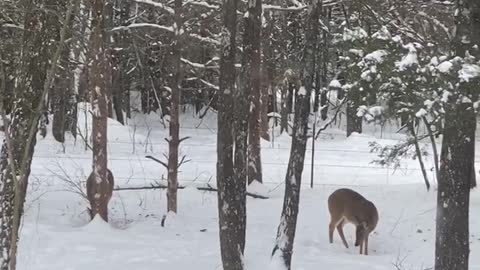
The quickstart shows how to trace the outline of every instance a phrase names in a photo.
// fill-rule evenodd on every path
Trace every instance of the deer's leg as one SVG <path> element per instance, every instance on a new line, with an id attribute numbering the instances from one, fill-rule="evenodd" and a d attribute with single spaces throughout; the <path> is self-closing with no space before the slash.
<path id="1" fill-rule="evenodd" d="M 329 226 L 329 242 L 332 243 L 333 243 L 333 236 L 336 225 L 341 221 L 339 218 L 332 216 L 331 215 L 331 220 Z"/>
<path id="2" fill-rule="evenodd" d="M 360 254 L 363 254 L 363 251 L 364 241 L 361 241 L 360 246 Z"/>
<path id="3" fill-rule="evenodd" d="M 364 254 L 367 255 L 368 255 L 368 234 L 365 239 L 365 245 Z"/>
<path id="4" fill-rule="evenodd" d="M 340 223 L 336 226 L 339 234 L 342 240 L 342 241 L 346 248 L 349 248 L 346 240 L 344 235 L 343 228 L 345 222 L 344 221 L 343 219 L 341 222 L 340 220 Z"/>

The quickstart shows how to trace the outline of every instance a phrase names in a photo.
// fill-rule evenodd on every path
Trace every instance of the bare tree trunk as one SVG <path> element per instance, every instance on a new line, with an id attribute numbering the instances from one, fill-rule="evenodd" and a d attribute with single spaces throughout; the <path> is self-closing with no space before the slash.
<path id="1" fill-rule="evenodd" d="M 235 86 L 235 78 L 236 34 L 237 21 L 236 18 L 237 4 L 237 0 L 224 0 L 223 5 L 223 20 L 224 24 L 222 29 L 223 39 L 220 67 L 220 86 L 218 108 L 217 160 L 218 211 L 219 215 L 219 232 L 222 262 L 224 270 L 240 270 L 244 269 L 243 256 L 245 245 L 246 221 L 246 179 L 234 174 L 240 169 L 237 164 L 234 170 L 234 144 L 233 129 L 235 120 L 235 125 L 239 122 L 233 114 L 232 109 L 234 105 L 232 94 L 238 95 Z M 235 158 L 239 157 L 236 151 Z M 246 140 L 247 134 L 244 134 Z"/>
<path id="2" fill-rule="evenodd" d="M 128 47 L 127 42 L 127 38 L 124 31 L 115 34 L 115 46 L 121 50 L 113 51 L 113 60 L 114 66 L 112 82 L 113 98 L 113 105 L 115 112 L 117 121 L 125 125 L 124 113 L 126 113 L 129 118 L 129 91 L 130 81 L 128 73 L 128 55 L 127 51 Z M 126 26 L 128 22 L 130 11 L 130 1 L 126 0 L 121 0 L 119 5 L 120 13 L 118 21 L 118 24 L 122 26 Z"/>
<path id="3" fill-rule="evenodd" d="M 443 131 L 443 136 L 438 184 L 435 253 L 435 270 L 445 270 L 449 269 L 462 270 L 469 270 L 470 237 L 469 232 L 469 209 L 471 180 L 475 172 L 473 166 L 475 155 L 474 148 L 476 124 L 476 117 L 472 103 L 460 102 L 462 96 L 468 96 L 474 100 L 479 98 L 478 89 L 470 89 L 473 87 L 466 87 L 463 83 L 458 86 L 459 92 L 449 98 L 448 102 L 444 104 L 445 116 Z M 476 40 L 472 30 L 479 31 L 472 25 L 478 27 L 479 21 L 473 20 L 467 16 L 480 13 L 480 6 L 476 0 L 456 0 L 455 23 L 456 28 L 455 35 L 452 41 L 452 48 L 456 56 L 464 57 L 469 47 L 478 44 L 479 39 Z M 463 42 L 473 37 L 472 43 Z"/>
<path id="4" fill-rule="evenodd" d="M 347 118 L 347 127 L 346 136 L 349 137 L 353 132 L 362 133 L 362 118 L 357 116 L 357 110 L 354 104 L 349 101 L 347 104 L 346 112 Z"/>
<path id="5" fill-rule="evenodd" d="M 469 134 L 475 130 L 475 115 L 472 110 L 466 109 L 473 104 L 460 103 L 460 105 L 447 105 L 444 131 L 441 155 L 440 171 L 438 183 L 436 230 L 435 270 L 443 270 L 447 269 L 464 270 L 468 270 L 469 251 L 469 213 L 470 182 L 472 171 L 472 156 L 474 156 L 474 151 L 468 142 L 464 138 Z"/>
<path id="6" fill-rule="evenodd" d="M 111 194 L 111 186 L 108 177 L 107 160 L 108 162 L 107 151 L 107 128 L 108 110 L 107 106 L 108 94 L 108 83 L 105 78 L 108 78 L 108 64 L 107 53 L 105 49 L 104 31 L 105 15 L 104 13 L 106 1 L 102 0 L 94 0 L 92 3 L 92 30 L 90 42 L 90 51 L 89 80 L 89 87 L 91 95 L 92 115 L 93 167 L 93 176 L 91 179 L 91 185 L 87 185 L 87 194 L 96 194 L 90 202 L 91 206 L 92 216 L 99 215 L 103 220 L 108 221 L 108 208 L 109 194 Z"/>
<path id="7" fill-rule="evenodd" d="M 20 225 L 23 212 L 25 199 L 38 128 L 40 113 L 44 108 L 44 102 L 52 80 L 65 36 L 66 27 L 64 26 L 60 35 L 60 41 L 55 52 L 50 49 L 55 40 L 58 21 L 51 19 L 42 7 L 46 5 L 55 6 L 55 0 L 51 2 L 35 1 L 26 1 L 21 8 L 26 11 L 24 19 L 24 30 L 22 45 L 22 56 L 18 71 L 20 75 L 17 79 L 13 110 L 11 116 L 11 123 L 7 119 L 4 108 L 0 106 L 1 113 L 4 123 L 8 125 L 5 135 L 0 162 L 0 270 L 15 270 Z M 64 25 L 66 25 L 71 15 L 71 5 L 69 7 Z M 5 84 L 2 82 L 2 98 L 5 91 Z M 2 61 L 0 73 L 5 74 Z"/>
<path id="8" fill-rule="evenodd" d="M 414 123 L 415 122 L 411 121 L 408 124 L 408 128 L 410 132 L 413 137 L 416 155 L 417 159 L 418 159 L 419 163 L 422 173 L 427 190 L 428 192 L 430 189 L 430 184 L 428 178 L 426 169 L 422 158 L 422 154 L 418 139 L 418 137 L 415 131 Z"/>
<path id="9" fill-rule="evenodd" d="M 243 51 L 242 71 L 243 85 L 243 98 L 249 99 L 250 107 L 250 115 L 248 133 L 248 183 L 255 181 L 262 182 L 261 151 L 261 118 L 262 106 L 266 106 L 269 104 L 262 104 L 262 99 L 260 75 L 260 53 L 261 45 L 260 41 L 261 37 L 261 26 L 262 0 L 255 0 L 253 5 L 249 4 L 247 10 L 248 16 L 245 16 L 245 27 L 243 37 L 244 44 Z M 242 111 L 240 116 L 243 116 L 245 112 Z M 249 114 L 248 109 L 245 113 Z M 239 99 L 236 99 L 238 104 Z"/>
<path id="10" fill-rule="evenodd" d="M 436 178 L 438 179 L 439 175 L 439 159 L 437 147 L 435 139 L 431 126 L 432 123 L 429 122 L 425 116 L 422 117 L 422 118 L 427 130 L 430 140 L 432 147 L 434 161 L 435 173 Z"/>
<path id="11" fill-rule="evenodd" d="M 102 37 L 104 41 L 104 46 L 103 50 L 105 51 L 104 56 L 102 63 L 104 65 L 104 69 L 103 78 L 105 87 L 107 110 L 107 118 L 113 118 L 113 90 L 112 85 L 113 71 L 114 73 L 113 66 L 112 55 L 113 55 L 112 32 L 110 31 L 113 27 L 113 14 L 114 10 L 113 1 L 109 0 L 102 0 L 105 1 L 105 6 L 103 10 L 103 26 L 106 30 L 102 33 Z"/>
<path id="12" fill-rule="evenodd" d="M 270 140 L 269 127 L 269 121 L 268 116 L 269 110 L 267 105 L 269 100 L 269 95 L 272 95 L 272 101 L 273 107 L 272 111 L 276 113 L 276 96 L 275 81 L 276 65 L 275 44 L 273 43 L 274 27 L 274 20 L 271 11 L 265 11 L 263 16 L 267 23 L 264 31 L 261 31 L 261 37 L 263 41 L 261 48 L 263 51 L 263 55 L 261 71 L 265 76 L 266 80 L 261 91 L 261 99 L 262 103 L 261 110 L 261 137 L 266 140 Z M 276 4 L 272 0 L 271 3 Z"/>
<path id="13" fill-rule="evenodd" d="M 172 55 L 174 59 L 174 70 L 175 68 L 172 84 L 171 83 L 172 93 L 170 99 L 170 117 L 169 130 L 170 136 L 168 140 L 169 145 L 168 174 L 167 211 L 177 213 L 177 198 L 178 176 L 178 150 L 180 141 L 179 134 L 179 110 L 181 90 L 182 74 L 181 65 L 182 49 L 183 45 L 182 38 L 183 26 L 182 15 L 183 11 L 182 4 L 183 6 L 182 0 L 175 0 L 175 23 L 180 29 L 175 32 L 174 42 Z"/>
<path id="14" fill-rule="evenodd" d="M 56 83 L 53 87 L 52 102 L 53 113 L 52 128 L 52 134 L 56 141 L 61 143 L 65 142 L 65 135 L 67 120 L 67 106 L 69 95 L 72 91 L 71 87 L 73 86 L 72 79 L 74 78 L 69 65 L 70 59 L 70 46 L 66 44 L 61 56 L 60 61 L 61 68 L 56 77 Z M 57 1 L 58 11 L 64 12 L 67 3 L 64 1 Z M 72 34 L 70 28 L 68 29 L 66 39 L 71 38 Z M 67 23 L 71 26 L 73 22 L 73 18 Z M 60 25 L 57 25 L 57 31 L 59 36 Z"/>
<path id="15" fill-rule="evenodd" d="M 293 130 L 291 151 L 285 181 L 285 194 L 280 224 L 278 228 L 276 243 L 271 256 L 276 260 L 279 259 L 284 265 L 286 269 L 291 269 L 291 261 L 296 228 L 297 218 L 299 207 L 301 181 L 304 164 L 305 154 L 307 141 L 308 119 L 310 111 L 310 98 L 312 91 L 316 64 L 314 55 L 316 51 L 319 25 L 319 18 L 321 7 L 321 2 L 313 0 L 310 4 L 306 26 L 305 48 L 303 54 L 301 75 L 302 81 L 302 86 L 296 92 L 295 117 Z"/>

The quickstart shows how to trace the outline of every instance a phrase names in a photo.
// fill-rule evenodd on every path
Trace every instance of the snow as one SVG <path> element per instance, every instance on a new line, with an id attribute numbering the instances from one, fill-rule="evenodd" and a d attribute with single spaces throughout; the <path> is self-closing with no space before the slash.
<path id="1" fill-rule="evenodd" d="M 373 52 L 368 54 L 364 57 L 365 60 L 370 61 L 376 63 L 381 63 L 383 62 L 383 58 L 387 55 L 388 55 L 388 52 L 385 50 L 377 50 Z"/>
<path id="2" fill-rule="evenodd" d="M 459 77 L 461 80 L 462 81 L 468 82 L 473 79 L 480 77 L 480 66 L 473 64 L 463 64 L 461 69 L 459 72 Z"/>
<path id="3" fill-rule="evenodd" d="M 427 115 L 427 111 L 425 109 L 421 108 L 421 109 L 417 111 L 415 115 L 417 118 L 421 118 Z"/>
<path id="4" fill-rule="evenodd" d="M 340 82 L 337 80 L 336 79 L 332 80 L 329 84 L 329 87 L 334 88 L 341 88 L 342 86 Z"/>
<path id="5" fill-rule="evenodd" d="M 437 66 L 437 69 L 442 73 L 446 73 L 450 72 L 451 67 L 452 69 L 453 64 L 449 61 L 445 61 L 443 62 Z"/>
<path id="6" fill-rule="evenodd" d="M 389 40 L 391 38 L 391 34 L 387 28 L 386 26 L 382 26 L 380 30 L 372 35 L 372 37 L 381 40 Z"/>
<path id="7" fill-rule="evenodd" d="M 403 57 L 401 61 L 397 62 L 396 65 L 399 69 L 400 71 L 404 71 L 413 66 L 418 65 L 417 49 L 414 43 L 409 43 L 404 46 L 408 51 L 407 55 Z"/>
<path id="8" fill-rule="evenodd" d="M 363 28 L 357 27 L 351 30 L 347 28 L 345 28 L 343 35 L 343 40 L 346 41 L 350 41 L 361 40 L 369 36 L 368 35 L 368 34 Z"/>
<path id="9" fill-rule="evenodd" d="M 196 190 L 196 186 L 215 185 L 216 149 L 216 114 L 209 112 L 202 120 L 192 118 L 192 108 L 180 115 L 180 135 L 192 137 L 180 145 L 180 155 L 186 154 L 192 161 L 180 166 L 179 183 L 186 188 L 178 191 L 178 214 L 167 213 L 165 228 L 161 226 L 162 217 L 166 214 L 166 190 L 138 190 L 114 191 L 109 207 L 109 225 L 97 217 L 90 222 L 86 209 L 88 203 L 72 191 L 62 178 L 67 176 L 74 181 L 84 181 L 91 171 L 91 152 L 86 150 L 82 139 L 68 136 L 64 145 L 55 142 L 50 132 L 45 139 L 39 136 L 32 167 L 32 174 L 21 233 L 18 266 L 18 270 L 104 269 L 108 270 L 147 269 L 197 269 L 201 270 L 222 269 L 219 248 L 218 229 L 217 193 Z M 369 151 L 368 142 L 375 141 L 382 144 L 393 144 L 404 138 L 397 134 L 398 126 L 385 127 L 382 140 L 374 125 L 364 124 L 364 134 L 355 134 L 345 139 L 344 132 L 336 128 L 325 130 L 316 142 L 314 189 L 309 188 L 311 172 L 311 149 L 307 150 L 303 176 L 299 214 L 291 269 L 312 269 L 324 268 L 352 270 L 391 270 L 393 264 L 401 262 L 404 269 L 423 269 L 433 267 L 434 253 L 436 191 L 426 192 L 417 160 L 403 160 L 401 168 L 396 171 L 370 164 L 376 156 Z M 249 192 L 269 196 L 267 200 L 247 198 L 247 236 L 245 263 L 247 270 L 283 269 L 281 258 L 270 256 L 276 239 L 283 201 L 285 176 L 290 150 L 291 138 L 275 130 L 275 142 L 262 141 L 263 184 L 255 182 L 247 188 Z M 156 183 L 166 184 L 166 169 L 143 156 L 150 155 L 160 158 L 169 148 L 163 138 L 168 137 L 168 127 L 164 127 L 159 114 L 137 115 L 125 127 L 109 118 L 108 147 L 109 167 L 114 175 L 116 186 L 149 186 Z M 379 224 L 369 240 L 370 256 L 360 256 L 357 248 L 353 248 L 354 226 L 348 225 L 343 229 L 351 248 L 346 249 L 335 232 L 333 245 L 328 242 L 328 218 L 327 197 L 339 187 L 352 187 L 376 204 L 379 212 Z M 480 215 L 471 215 L 471 244 L 470 269 L 480 270 Z M 84 116 L 90 124 L 89 105 L 79 105 L 79 128 L 82 134 L 90 134 L 85 131 Z M 471 194 L 471 213 L 480 211 L 480 193 L 474 190 Z M 428 169 L 433 167 L 430 155 L 424 160 Z M 429 171 L 430 180 L 435 176 Z"/>
<path id="10" fill-rule="evenodd" d="M 349 52 L 360 57 L 363 57 L 364 55 L 364 54 L 363 50 L 357 49 L 349 49 Z"/>
<path id="11" fill-rule="evenodd" d="M 301 86 L 298 92 L 298 95 L 305 96 L 307 94 L 306 91 L 306 90 L 304 86 Z"/>

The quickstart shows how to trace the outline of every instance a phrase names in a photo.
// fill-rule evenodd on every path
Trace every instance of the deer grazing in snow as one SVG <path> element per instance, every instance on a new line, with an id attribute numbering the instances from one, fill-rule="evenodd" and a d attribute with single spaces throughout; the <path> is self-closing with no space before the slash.
<path id="1" fill-rule="evenodd" d="M 87 197 L 90 203 L 90 208 L 89 210 L 92 220 L 96 214 L 100 215 L 102 219 L 108 222 L 108 203 L 112 196 L 114 184 L 114 180 L 112 172 L 107 168 L 107 177 L 106 181 L 96 181 L 95 172 L 91 173 L 86 182 Z"/>
<path id="2" fill-rule="evenodd" d="M 333 234 L 336 227 L 345 247 L 348 248 L 343 231 L 343 226 L 347 223 L 353 223 L 356 227 L 356 235 L 355 246 L 360 246 L 360 254 L 368 255 L 368 239 L 369 235 L 375 228 L 378 222 L 378 213 L 374 204 L 366 199 L 358 193 L 350 189 L 343 188 L 335 191 L 328 197 L 328 208 L 331 216 L 331 220 L 329 226 L 329 239 L 330 243 L 333 243 Z"/>

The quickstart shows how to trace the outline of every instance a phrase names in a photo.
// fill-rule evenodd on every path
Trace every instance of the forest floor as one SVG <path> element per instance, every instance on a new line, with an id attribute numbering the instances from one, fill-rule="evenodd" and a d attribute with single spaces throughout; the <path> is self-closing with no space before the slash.
<path id="1" fill-rule="evenodd" d="M 36 146 L 25 216 L 21 232 L 18 270 L 146 269 L 211 270 L 221 269 L 218 234 L 217 197 L 215 192 L 199 191 L 196 187 L 215 186 L 216 146 L 215 114 L 210 112 L 204 120 L 195 119 L 190 112 L 182 114 L 180 136 L 190 136 L 180 147 L 180 153 L 192 161 L 180 166 L 179 183 L 186 188 L 179 190 L 178 214 L 167 216 L 165 227 L 160 226 L 166 210 L 166 189 L 115 191 L 110 204 L 110 224 L 96 220 L 90 223 L 86 211 L 87 203 L 78 193 L 77 185 L 82 185 L 91 169 L 91 152 L 86 150 L 80 137 L 75 141 L 70 137 L 64 145 L 57 143 L 49 133 L 45 139 L 40 137 Z M 314 186 L 310 188 L 311 172 L 311 150 L 307 151 L 296 237 L 294 247 L 292 269 L 301 270 L 331 269 L 348 270 L 396 269 L 415 270 L 432 269 L 434 260 L 436 200 L 435 184 L 431 191 L 427 192 L 416 160 L 403 160 L 400 168 L 395 170 L 381 167 L 370 163 L 376 156 L 370 152 L 369 142 L 374 141 L 383 145 L 396 143 L 402 136 L 384 131 L 380 140 L 378 127 L 366 127 L 364 136 L 356 134 L 346 139 L 341 130 L 329 129 L 316 141 Z M 274 142 L 262 141 L 262 152 L 264 183 L 249 187 L 251 192 L 266 195 L 269 199 L 248 198 L 247 237 L 245 260 L 247 270 L 262 270 L 268 268 L 283 201 L 284 181 L 290 149 L 290 136 L 277 134 Z M 109 165 L 115 177 L 115 185 L 121 187 L 138 187 L 166 183 L 166 171 L 161 165 L 144 157 L 150 155 L 162 159 L 168 148 L 165 139 L 169 134 L 157 115 L 135 117 L 126 127 L 109 119 Z M 361 256 L 353 245 L 354 227 L 347 224 L 345 231 L 350 248 L 346 250 L 336 232 L 333 245 L 328 243 L 328 222 L 327 197 L 340 186 L 354 189 L 376 204 L 380 217 L 378 225 L 369 242 L 370 256 Z M 471 248 L 469 269 L 480 269 L 480 215 L 472 214 L 470 220 Z M 471 201 L 471 214 L 480 212 L 480 192 L 474 189 Z M 79 125 L 83 135 L 85 131 L 83 112 L 80 112 Z M 429 156 L 426 161 L 428 169 L 433 166 Z M 430 182 L 435 183 L 433 172 L 429 171 Z"/>

